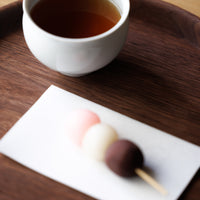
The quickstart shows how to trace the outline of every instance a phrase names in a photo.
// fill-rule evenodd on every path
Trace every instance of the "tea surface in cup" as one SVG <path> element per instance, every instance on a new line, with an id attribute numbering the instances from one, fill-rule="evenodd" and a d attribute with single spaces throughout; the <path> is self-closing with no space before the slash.
<path id="1" fill-rule="evenodd" d="M 110 29 L 120 20 L 121 16 L 119 11 L 113 3 L 108 0 L 41 0 L 32 8 L 30 14 L 34 22 L 40 27 L 44 30 L 52 34 L 63 37 L 70 38 L 84 38 L 94 36 L 105 32 Z"/>

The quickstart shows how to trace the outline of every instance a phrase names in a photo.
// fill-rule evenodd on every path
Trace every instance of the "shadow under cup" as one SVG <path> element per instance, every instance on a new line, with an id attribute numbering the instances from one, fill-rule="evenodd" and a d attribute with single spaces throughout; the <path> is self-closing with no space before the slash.
<path id="1" fill-rule="evenodd" d="M 94 36 L 81 38 L 70 38 L 58 36 L 50 33 L 46 31 L 36 24 L 31 17 L 31 11 L 34 6 L 38 3 L 38 0 L 24 0 L 23 3 L 23 29 L 25 40 L 30 50 L 37 59 L 42 63 L 48 67 L 63 74 L 71 76 L 79 76 L 84 75 L 97 70 L 105 66 L 113 60 L 117 56 L 124 44 L 126 40 L 128 29 L 128 16 L 130 8 L 129 0 L 113 0 L 111 1 L 118 9 L 120 13 L 121 17 L 119 21 L 111 28 L 105 32 Z"/>

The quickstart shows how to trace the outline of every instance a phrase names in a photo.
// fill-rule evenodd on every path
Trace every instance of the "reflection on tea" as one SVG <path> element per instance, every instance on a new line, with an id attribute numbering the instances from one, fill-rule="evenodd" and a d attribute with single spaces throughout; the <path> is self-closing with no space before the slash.
<path id="1" fill-rule="evenodd" d="M 82 38 L 94 36 L 102 33 L 110 29 L 119 21 L 121 16 L 119 11 L 114 4 L 107 0 L 41 0 L 32 8 L 31 12 L 31 16 L 34 22 L 40 27 L 46 31 L 55 35 L 63 37 L 72 38 Z"/>

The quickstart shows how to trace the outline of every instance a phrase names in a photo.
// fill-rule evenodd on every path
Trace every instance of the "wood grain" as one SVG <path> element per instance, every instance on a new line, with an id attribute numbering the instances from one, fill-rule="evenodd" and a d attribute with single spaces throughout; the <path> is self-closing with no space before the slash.
<path id="1" fill-rule="evenodd" d="M 105 68 L 89 75 L 78 78 L 67 77 L 49 69 L 44 66 L 35 59 L 26 46 L 21 28 L 5 36 L 0 39 L 0 137 L 2 137 L 14 124 L 33 104 L 48 87 L 52 84 L 74 93 L 140 121 L 167 132 L 173 135 L 198 145 L 200 145 L 200 138 L 199 134 L 200 128 L 200 41 L 199 37 L 200 31 L 200 19 L 187 12 L 172 5 L 156 0 L 131 0 L 130 26 L 127 41 L 122 51 L 117 58 Z M 60 199 L 71 199 L 75 200 L 91 198 L 72 189 L 55 182 L 24 167 L 18 164 L 4 156 L 0 154 L 0 199 L 5 200 Z M 198 172 L 190 185 L 183 194 L 180 199 L 189 200 L 195 200 L 199 199 L 200 193 L 200 177 Z"/>

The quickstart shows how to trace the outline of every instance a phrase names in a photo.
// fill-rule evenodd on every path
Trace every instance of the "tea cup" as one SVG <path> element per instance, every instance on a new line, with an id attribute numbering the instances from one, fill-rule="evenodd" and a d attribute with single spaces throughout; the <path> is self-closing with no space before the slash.
<path id="1" fill-rule="evenodd" d="M 23 23 L 22 21 L 24 37 L 28 47 L 34 56 L 43 64 L 49 68 L 56 71 L 68 76 L 78 77 L 98 70 L 106 66 L 114 59 L 115 59 L 121 50 L 125 42 L 127 37 L 128 27 L 128 18 L 130 7 L 129 0 L 113 0 L 111 1 L 118 9 L 120 13 L 121 17 L 120 19 L 112 28 L 105 32 L 98 35 L 93 36 L 84 38 L 71 38 L 61 37 L 48 32 L 39 27 L 33 20 L 30 14 L 31 10 L 39 0 L 24 0 L 23 3 Z"/>

